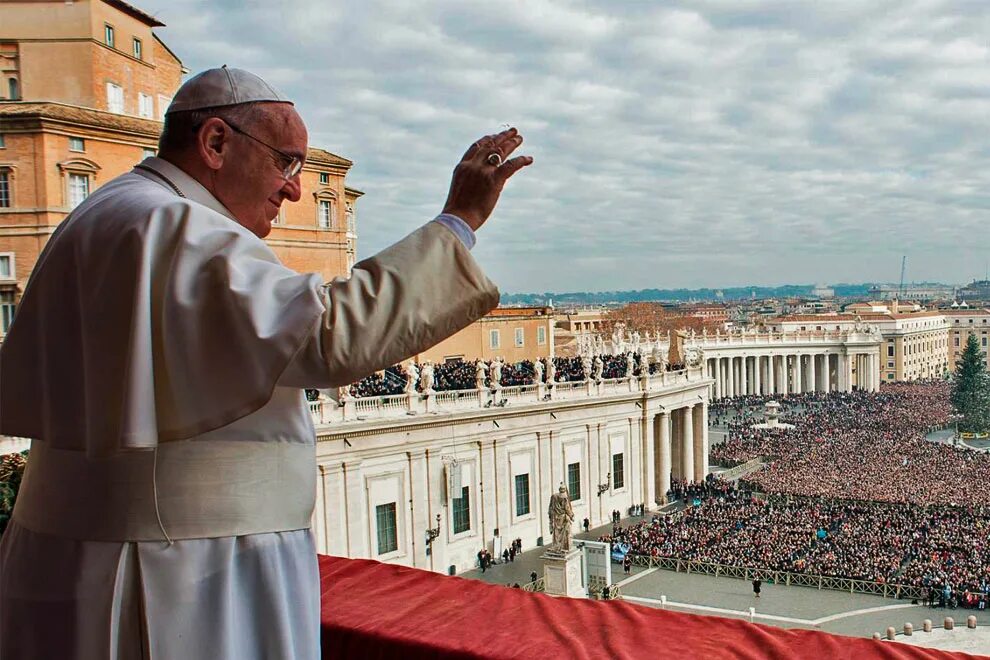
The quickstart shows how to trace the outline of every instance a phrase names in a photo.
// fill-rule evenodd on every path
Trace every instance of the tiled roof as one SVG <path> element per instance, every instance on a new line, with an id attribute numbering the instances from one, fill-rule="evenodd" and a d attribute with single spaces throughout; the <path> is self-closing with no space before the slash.
<path id="1" fill-rule="evenodd" d="M 7 118 L 31 118 L 48 119 L 89 126 L 157 136 L 161 132 L 162 123 L 154 120 L 113 113 L 95 109 L 54 102 L 19 102 L 0 102 L 0 122 Z"/>
<path id="2" fill-rule="evenodd" d="M 152 27 L 164 27 L 165 24 L 153 16 L 134 6 L 120 0 L 102 0 L 107 4 L 143 22 Z"/>

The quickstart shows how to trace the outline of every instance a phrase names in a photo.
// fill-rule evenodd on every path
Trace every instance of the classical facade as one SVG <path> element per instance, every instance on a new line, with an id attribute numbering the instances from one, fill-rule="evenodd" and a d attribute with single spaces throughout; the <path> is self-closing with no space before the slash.
<path id="1" fill-rule="evenodd" d="M 869 303 L 869 310 L 856 314 L 795 315 L 772 320 L 769 325 L 773 330 L 787 332 L 802 331 L 849 331 L 859 323 L 874 327 L 881 333 L 883 340 L 881 351 L 881 380 L 888 382 L 943 377 L 949 367 L 949 325 L 943 312 L 935 310 L 925 310 L 912 305 L 904 312 L 903 306 L 894 301 L 889 306 L 884 303 Z"/>
<path id="2" fill-rule="evenodd" d="M 586 517 L 593 527 L 609 522 L 613 510 L 663 502 L 672 478 L 703 479 L 708 471 L 707 396 L 711 382 L 700 367 L 650 376 L 505 388 L 344 400 L 342 406 L 328 400 L 311 403 L 317 431 L 318 489 L 314 524 L 319 552 L 400 563 L 441 572 L 459 572 L 475 567 L 477 552 L 484 547 L 495 553 L 518 537 L 526 549 L 551 542 L 546 505 L 561 483 L 567 485 L 575 512 L 575 532 Z"/>
<path id="3" fill-rule="evenodd" d="M 479 359 L 488 361 L 498 357 L 509 364 L 525 360 L 533 360 L 555 356 L 555 341 L 554 337 L 555 319 L 553 307 L 498 307 L 471 325 L 433 347 L 414 357 L 414 362 L 421 363 L 427 360 L 436 363 L 459 360 L 472 361 Z"/>
<path id="4" fill-rule="evenodd" d="M 163 23 L 126 3 L 113 0 L 3 0 L 0 4 L 0 142 L 0 338 L 4 334 L 40 251 L 61 221 L 95 189 L 156 152 L 162 116 L 186 71 L 179 60 L 152 31 Z M 357 238 L 355 204 L 362 193 L 344 185 L 351 162 L 326 150 L 311 148 L 301 176 L 302 198 L 298 204 L 284 204 L 267 240 L 282 261 L 297 272 L 319 272 L 325 280 L 348 274 L 355 260 Z"/>
<path id="5" fill-rule="evenodd" d="M 880 346 L 883 339 L 874 328 L 862 327 L 843 331 L 795 331 L 784 333 L 733 332 L 724 334 L 693 336 L 685 342 L 686 348 L 697 347 L 703 351 L 706 372 L 713 381 L 712 397 L 716 399 L 744 395 L 782 395 L 818 392 L 878 391 L 880 382 Z"/>

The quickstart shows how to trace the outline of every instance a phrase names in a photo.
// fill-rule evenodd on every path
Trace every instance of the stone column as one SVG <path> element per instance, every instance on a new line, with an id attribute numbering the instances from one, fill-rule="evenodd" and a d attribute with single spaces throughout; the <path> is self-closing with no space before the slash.
<path id="1" fill-rule="evenodd" d="M 803 380 L 802 355 L 798 354 L 794 356 L 794 385 L 793 390 L 795 394 L 801 394 L 804 390 Z"/>
<path id="2" fill-rule="evenodd" d="M 655 416 L 644 415 L 641 432 L 642 436 L 642 465 L 643 501 L 649 509 L 656 505 L 656 488 L 655 435 L 656 429 Z"/>
<path id="3" fill-rule="evenodd" d="M 727 360 L 727 396 L 731 397 L 735 396 L 735 383 L 734 362 L 734 358 L 730 357 Z"/>
<path id="4" fill-rule="evenodd" d="M 761 394 L 761 382 L 762 356 L 758 355 L 754 357 L 754 394 L 759 395 Z"/>
<path id="5" fill-rule="evenodd" d="M 694 480 L 700 482 L 704 480 L 708 472 L 708 440 L 707 405 L 700 403 L 693 406 L 693 417 L 694 435 L 693 439 L 694 465 Z"/>
<path id="6" fill-rule="evenodd" d="M 721 371 L 721 362 L 720 358 L 713 358 L 713 374 L 715 381 L 715 393 L 714 398 L 717 400 L 722 398 L 723 394 Z"/>
<path id="7" fill-rule="evenodd" d="M 766 392 L 768 395 L 772 395 L 776 393 L 775 382 L 774 357 L 773 354 L 766 356 Z"/>
<path id="8" fill-rule="evenodd" d="M 428 499 L 426 453 L 424 449 L 407 452 L 409 458 L 410 470 L 409 480 L 410 502 L 413 534 L 407 534 L 407 541 L 411 546 L 412 566 L 424 568 L 429 568 L 429 559 L 426 555 L 425 546 L 424 530 L 435 525 L 435 519 L 431 521 L 429 515 L 431 511 Z"/>
<path id="9" fill-rule="evenodd" d="M 361 470 L 362 460 L 355 460 L 342 463 L 343 477 L 346 501 L 347 556 L 353 558 L 364 558 L 371 557 L 368 553 L 366 528 L 371 524 L 367 519 L 368 514 L 365 505 L 364 479 Z M 397 502 L 397 514 L 399 504 Z"/>
<path id="10" fill-rule="evenodd" d="M 817 356 L 813 354 L 809 356 L 808 364 L 809 370 L 808 380 L 810 387 L 810 391 L 814 392 L 818 391 L 818 387 L 816 369 L 816 364 Z"/>
<path id="11" fill-rule="evenodd" d="M 683 408 L 679 410 L 682 417 L 682 436 L 681 440 L 682 473 L 685 479 L 692 480 L 695 473 L 694 470 L 694 447 L 693 406 Z"/>
<path id="12" fill-rule="evenodd" d="M 657 496 L 665 505 L 667 502 L 667 493 L 670 489 L 672 465 L 671 458 L 670 414 L 664 411 L 654 418 L 659 427 L 658 431 L 655 436 L 659 445 L 657 455 Z"/>

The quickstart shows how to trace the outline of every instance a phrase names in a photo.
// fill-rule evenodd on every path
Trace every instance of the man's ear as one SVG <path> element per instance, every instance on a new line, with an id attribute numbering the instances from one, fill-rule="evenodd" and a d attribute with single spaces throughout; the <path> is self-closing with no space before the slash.
<path id="1" fill-rule="evenodd" d="M 206 120 L 200 128 L 197 137 L 197 145 L 199 154 L 204 164 L 212 170 L 220 170 L 227 154 L 231 130 L 221 119 L 215 117 Z"/>

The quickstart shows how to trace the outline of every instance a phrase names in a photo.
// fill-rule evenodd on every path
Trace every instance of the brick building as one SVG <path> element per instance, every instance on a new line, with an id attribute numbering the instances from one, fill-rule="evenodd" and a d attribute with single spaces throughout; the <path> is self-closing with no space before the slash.
<path id="1" fill-rule="evenodd" d="M 155 152 L 162 125 L 160 121 L 186 70 L 176 55 L 153 33 L 161 21 L 120 0 L 0 0 L 0 336 L 6 331 L 19 298 L 41 250 L 56 227 L 92 191 Z M 344 185 L 351 161 L 324 150 L 311 148 L 301 176 L 303 196 L 299 203 L 283 205 L 266 240 L 286 266 L 301 272 L 318 272 L 327 280 L 349 273 L 356 254 L 355 201 L 363 194 Z"/>

